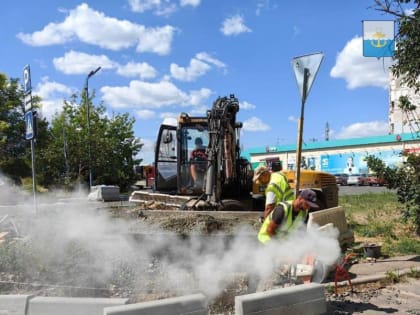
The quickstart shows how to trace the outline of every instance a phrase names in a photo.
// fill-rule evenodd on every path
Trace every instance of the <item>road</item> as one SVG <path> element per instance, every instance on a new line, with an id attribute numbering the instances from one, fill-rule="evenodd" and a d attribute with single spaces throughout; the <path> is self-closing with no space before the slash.
<path id="1" fill-rule="evenodd" d="M 384 186 L 378 186 L 380 187 L 374 186 L 339 186 L 339 195 L 355 195 L 371 193 L 376 194 L 374 193 L 379 193 L 393 191 Z"/>

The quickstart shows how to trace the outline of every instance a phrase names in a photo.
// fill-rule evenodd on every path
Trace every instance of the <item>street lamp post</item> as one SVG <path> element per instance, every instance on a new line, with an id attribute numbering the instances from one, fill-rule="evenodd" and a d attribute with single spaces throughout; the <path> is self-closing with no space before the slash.
<path id="1" fill-rule="evenodd" d="M 88 142 L 88 158 L 89 178 L 89 191 L 91 191 L 92 187 L 92 181 L 93 179 L 92 174 L 91 153 L 91 147 L 90 126 L 90 112 L 89 97 L 88 82 L 90 78 L 98 72 L 101 68 L 102 67 L 99 67 L 95 70 L 90 71 L 86 78 L 86 82 L 85 86 L 86 90 L 85 97 L 85 102 L 87 109 L 87 122 Z"/>

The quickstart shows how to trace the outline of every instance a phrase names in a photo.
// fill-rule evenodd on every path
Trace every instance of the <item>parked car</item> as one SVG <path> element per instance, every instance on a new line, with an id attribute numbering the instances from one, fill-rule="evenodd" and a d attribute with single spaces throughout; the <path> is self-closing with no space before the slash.
<path id="1" fill-rule="evenodd" d="M 367 179 L 367 175 L 365 174 L 351 174 L 353 175 L 349 175 L 347 182 L 348 185 L 356 185 L 361 186 L 366 185 L 368 184 Z"/>
<path id="2" fill-rule="evenodd" d="M 367 184 L 370 186 L 382 186 L 386 185 L 386 181 L 381 177 L 379 177 L 374 174 L 368 174 L 367 179 Z"/>
<path id="3" fill-rule="evenodd" d="M 336 183 L 339 185 L 343 186 L 347 185 L 348 178 L 348 174 L 342 173 L 338 173 L 340 174 L 334 174 L 334 175 L 336 179 Z"/>

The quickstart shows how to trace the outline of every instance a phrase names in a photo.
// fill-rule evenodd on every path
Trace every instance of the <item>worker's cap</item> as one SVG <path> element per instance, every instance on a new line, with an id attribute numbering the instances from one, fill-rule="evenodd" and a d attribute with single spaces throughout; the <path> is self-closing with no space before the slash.
<path id="1" fill-rule="evenodd" d="M 195 139 L 195 145 L 202 145 L 203 143 L 202 138 L 198 137 Z"/>
<path id="2" fill-rule="evenodd" d="M 253 181 L 255 182 L 255 181 L 259 179 L 259 178 L 263 173 L 268 171 L 268 169 L 264 166 L 258 166 L 254 171 Z"/>
<path id="3" fill-rule="evenodd" d="M 320 208 L 318 204 L 316 203 L 317 201 L 317 196 L 315 192 L 313 190 L 309 189 L 305 189 L 304 191 L 303 189 L 299 195 L 299 196 L 306 201 L 307 204 L 313 209 L 318 209 Z"/>

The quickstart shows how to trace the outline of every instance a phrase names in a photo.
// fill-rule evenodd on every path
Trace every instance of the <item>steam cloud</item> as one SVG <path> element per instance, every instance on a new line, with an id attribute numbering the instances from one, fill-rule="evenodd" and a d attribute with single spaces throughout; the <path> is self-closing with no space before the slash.
<path id="1" fill-rule="evenodd" d="M 210 298 L 218 296 L 228 285 L 227 280 L 238 274 L 251 275 L 257 279 L 265 279 L 281 264 L 298 263 L 307 255 L 312 255 L 324 265 L 333 265 L 340 255 L 336 229 L 321 232 L 315 228 L 304 231 L 298 231 L 282 242 L 274 241 L 264 246 L 257 241 L 255 232 L 249 227 L 239 227 L 227 246 L 221 235 L 201 236 L 192 234 L 189 238 L 182 238 L 173 233 L 161 230 L 138 219 L 123 219 L 113 218 L 105 208 L 98 208 L 98 204 L 81 200 L 58 203 L 46 200 L 39 204 L 36 213 L 30 199 L 28 204 L 0 206 L 0 219 L 6 215 L 13 219 L 19 231 L 21 247 L 14 257 L 13 267 L 39 281 L 49 281 L 56 284 L 85 287 L 109 288 L 121 288 L 131 293 L 170 292 L 180 295 L 201 292 Z M 0 201 L 2 205 L 10 203 L 10 193 L 5 193 L 6 185 L 1 185 L 0 195 L 7 198 Z"/>

